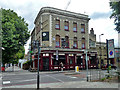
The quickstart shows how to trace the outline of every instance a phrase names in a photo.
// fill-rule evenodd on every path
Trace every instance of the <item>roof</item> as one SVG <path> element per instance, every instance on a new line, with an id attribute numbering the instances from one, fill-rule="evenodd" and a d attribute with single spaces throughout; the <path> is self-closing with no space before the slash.
<path id="1" fill-rule="evenodd" d="M 77 13 L 69 11 L 63 10 L 57 8 L 49 7 L 45 7 L 41 8 L 34 22 L 34 25 L 41 14 L 46 12 L 58 14 L 66 16 L 78 18 L 83 19 L 90 20 L 90 18 L 88 18 L 88 15 Z"/>

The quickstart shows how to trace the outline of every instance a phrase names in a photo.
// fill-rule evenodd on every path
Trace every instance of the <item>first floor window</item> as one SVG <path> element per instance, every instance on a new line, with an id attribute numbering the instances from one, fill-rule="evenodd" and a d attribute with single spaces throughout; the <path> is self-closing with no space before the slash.
<path id="1" fill-rule="evenodd" d="M 67 35 L 65 38 L 65 48 L 69 48 L 69 37 Z"/>
<path id="2" fill-rule="evenodd" d="M 77 48 L 77 37 L 74 37 L 74 41 L 73 48 Z"/>
<path id="3" fill-rule="evenodd" d="M 58 35 L 56 35 L 56 47 L 60 47 L 60 36 Z"/>
<path id="4" fill-rule="evenodd" d="M 86 48 L 85 47 L 85 43 L 82 43 L 82 49 Z"/>
<path id="5" fill-rule="evenodd" d="M 82 38 L 82 49 L 85 49 L 85 38 Z"/>

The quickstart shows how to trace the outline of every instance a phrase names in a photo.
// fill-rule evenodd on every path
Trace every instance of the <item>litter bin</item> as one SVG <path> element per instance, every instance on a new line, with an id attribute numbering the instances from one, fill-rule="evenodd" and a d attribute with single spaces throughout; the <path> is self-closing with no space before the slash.
<path id="1" fill-rule="evenodd" d="M 79 72 L 79 67 L 77 65 L 75 68 L 75 72 Z"/>

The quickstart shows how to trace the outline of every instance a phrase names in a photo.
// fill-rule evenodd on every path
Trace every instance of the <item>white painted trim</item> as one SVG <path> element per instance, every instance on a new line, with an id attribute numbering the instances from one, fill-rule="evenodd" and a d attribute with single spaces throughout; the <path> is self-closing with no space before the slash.
<path id="1" fill-rule="evenodd" d="M 49 33 L 49 46 L 52 46 L 52 15 L 49 15 L 49 25 L 50 23 L 49 30 L 50 30 Z"/>
<path id="2" fill-rule="evenodd" d="M 40 29 L 40 43 L 42 47 L 42 30 L 41 31 Z M 42 14 L 41 16 L 41 23 L 42 23 Z M 42 25 L 43 24 L 41 24 L 41 30 L 42 29 Z"/>

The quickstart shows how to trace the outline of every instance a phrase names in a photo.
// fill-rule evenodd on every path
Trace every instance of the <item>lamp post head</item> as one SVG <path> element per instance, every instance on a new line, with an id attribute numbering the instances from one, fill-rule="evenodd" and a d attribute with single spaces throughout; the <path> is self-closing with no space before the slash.
<path id="1" fill-rule="evenodd" d="M 105 34 L 100 34 L 103 35 Z"/>

